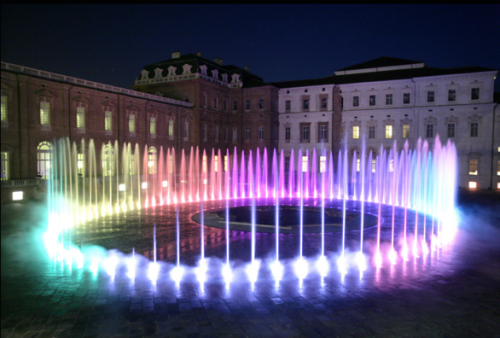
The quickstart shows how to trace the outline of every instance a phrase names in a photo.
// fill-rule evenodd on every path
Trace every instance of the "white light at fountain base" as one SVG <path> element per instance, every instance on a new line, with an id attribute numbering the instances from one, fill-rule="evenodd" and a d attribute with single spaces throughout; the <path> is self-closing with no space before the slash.
<path id="1" fill-rule="evenodd" d="M 270 268 L 276 284 L 277 286 L 283 277 L 284 269 L 283 265 L 278 261 L 280 260 L 275 260 L 271 263 Z"/>
<path id="2" fill-rule="evenodd" d="M 294 271 L 299 280 L 303 280 L 308 274 L 309 270 L 308 268 L 308 264 L 307 260 L 302 257 L 299 257 L 294 263 Z"/>
<path id="3" fill-rule="evenodd" d="M 168 187 L 168 181 L 162 181 L 162 187 Z"/>
<path id="4" fill-rule="evenodd" d="M 257 260 L 253 260 L 246 268 L 246 272 L 249 280 L 251 284 L 253 284 L 257 281 L 260 267 L 261 261 L 256 259 Z"/>
<path id="5" fill-rule="evenodd" d="M 404 243 L 402 248 L 401 255 L 404 260 L 406 261 L 410 260 L 408 258 L 408 247 L 406 243 Z"/>
<path id="6" fill-rule="evenodd" d="M 337 260 L 338 271 L 339 271 L 342 276 L 346 274 L 347 272 L 347 263 L 344 255 L 341 255 Z"/>
<path id="7" fill-rule="evenodd" d="M 149 263 L 148 272 L 148 277 L 153 284 L 156 284 L 156 280 L 157 281 L 160 268 L 160 267 L 159 263 L 155 262 L 151 262 Z"/>
<path id="8" fill-rule="evenodd" d="M 229 264 L 225 264 L 222 270 L 222 276 L 226 285 L 227 289 L 228 288 L 230 283 L 231 283 L 233 277 L 233 273 L 231 268 Z"/>
<path id="9" fill-rule="evenodd" d="M 92 272 L 94 276 L 96 276 L 99 268 L 99 263 L 97 259 L 94 259 L 89 267 L 90 271 Z"/>
<path id="10" fill-rule="evenodd" d="M 136 261 L 134 256 L 133 256 L 129 258 L 127 262 L 127 276 L 132 280 L 136 279 L 135 278 L 136 272 Z"/>
<path id="11" fill-rule="evenodd" d="M 105 269 L 108 275 L 112 278 L 114 278 L 116 271 L 116 267 L 118 263 L 118 258 L 113 254 L 112 254 L 105 260 L 104 265 Z"/>
<path id="12" fill-rule="evenodd" d="M 413 243 L 412 248 L 412 252 L 415 258 L 419 257 L 418 252 L 418 244 L 417 240 L 414 240 Z"/>
<path id="13" fill-rule="evenodd" d="M 143 189 L 147 189 L 148 184 L 146 183 L 148 182 L 142 182 L 141 187 Z"/>
<path id="14" fill-rule="evenodd" d="M 171 270 L 170 275 L 172 280 L 176 282 L 176 284 L 179 284 L 182 279 L 183 275 L 184 272 L 182 267 L 180 266 L 176 266 Z"/>
<path id="15" fill-rule="evenodd" d="M 205 282 L 207 278 L 206 274 L 207 274 L 208 267 L 207 260 L 205 259 L 200 259 L 198 266 L 195 271 L 195 273 L 197 277 L 197 279 L 200 285 L 203 285 Z"/>
<path id="16" fill-rule="evenodd" d="M 360 272 L 364 272 L 367 268 L 366 258 L 362 252 L 358 252 L 356 255 L 356 262 L 358 266 Z"/>
<path id="17" fill-rule="evenodd" d="M 329 263 L 326 257 L 327 256 L 321 255 L 318 259 L 316 263 L 316 267 L 321 277 L 325 277 L 328 275 L 330 268 Z"/>
<path id="18" fill-rule="evenodd" d="M 14 191 L 12 194 L 12 200 L 15 201 L 23 200 L 23 191 Z"/>
<path id="19" fill-rule="evenodd" d="M 429 249 L 426 241 L 424 240 L 422 240 L 421 244 L 422 248 L 422 252 L 425 257 L 429 252 Z"/>
<path id="20" fill-rule="evenodd" d="M 119 184 L 119 191 L 125 191 L 125 184 Z"/>
<path id="21" fill-rule="evenodd" d="M 375 265 L 377 268 L 381 268 L 382 264 L 382 256 L 380 250 L 376 250 L 378 251 L 375 254 L 374 261 Z"/>
<path id="22" fill-rule="evenodd" d="M 396 264 L 397 258 L 397 254 L 395 250 L 393 249 L 395 248 L 391 248 L 389 252 L 389 261 L 390 261 L 392 265 Z"/>

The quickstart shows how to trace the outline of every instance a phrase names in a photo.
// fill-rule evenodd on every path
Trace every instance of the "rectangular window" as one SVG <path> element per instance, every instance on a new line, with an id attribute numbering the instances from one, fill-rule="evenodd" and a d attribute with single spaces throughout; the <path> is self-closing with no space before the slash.
<path id="1" fill-rule="evenodd" d="M 7 120 L 7 97 L 6 95 L 2 95 L 1 98 L 1 120 L 2 122 L 6 122 Z"/>
<path id="2" fill-rule="evenodd" d="M 308 172 L 308 157 L 306 156 L 302 156 L 302 172 Z"/>
<path id="3" fill-rule="evenodd" d="M 264 109 L 264 99 L 259 99 L 259 109 Z"/>
<path id="4" fill-rule="evenodd" d="M 357 158 L 356 161 L 356 171 L 359 172 L 360 170 L 360 158 Z"/>
<path id="5" fill-rule="evenodd" d="M 218 98 L 214 98 L 214 109 L 216 109 L 217 111 L 218 107 Z"/>
<path id="6" fill-rule="evenodd" d="M 452 102 L 456 101 L 456 91 L 455 89 L 451 89 L 449 90 L 448 91 L 448 101 Z"/>
<path id="7" fill-rule="evenodd" d="M 227 144 L 228 140 L 228 129 L 227 125 L 224 129 L 224 140 Z"/>
<path id="8" fill-rule="evenodd" d="M 353 126 L 353 139 L 359 139 L 359 128 L 360 130 L 359 126 Z"/>
<path id="9" fill-rule="evenodd" d="M 246 141 L 250 140 L 250 127 L 246 127 L 245 130 L 245 140 L 248 140 Z"/>
<path id="10" fill-rule="evenodd" d="M 434 136 L 434 125 L 432 124 L 427 124 L 426 129 L 426 137 L 429 138 L 433 138 Z"/>
<path id="11" fill-rule="evenodd" d="M 291 129 L 290 127 L 286 127 L 285 130 L 285 142 L 288 142 L 286 143 L 290 142 L 291 134 Z"/>
<path id="12" fill-rule="evenodd" d="M 290 158 L 289 156 L 285 156 L 284 161 L 284 167 L 285 175 L 289 173 L 290 167 Z"/>
<path id="13" fill-rule="evenodd" d="M 168 135 L 170 140 L 172 140 L 174 136 L 174 122 L 171 118 L 168 123 Z"/>
<path id="14" fill-rule="evenodd" d="M 477 187 L 477 182 L 473 181 L 469 181 L 469 188 L 472 189 L 476 189 Z"/>
<path id="15" fill-rule="evenodd" d="M 478 137 L 478 124 L 477 122 L 473 122 L 472 124 L 471 122 L 470 136 L 473 137 Z"/>
<path id="16" fill-rule="evenodd" d="M 151 117 L 150 120 L 150 134 L 152 135 L 156 135 L 156 119 L 155 117 Z"/>
<path id="17" fill-rule="evenodd" d="M 77 156 L 77 171 L 79 175 L 83 176 L 84 174 L 85 164 L 84 166 L 85 160 L 85 154 L 83 153 L 78 153 Z"/>
<path id="18" fill-rule="evenodd" d="M 205 94 L 203 94 L 202 99 L 202 104 L 205 108 L 207 104 L 207 95 Z"/>
<path id="19" fill-rule="evenodd" d="M 246 110 L 250 110 L 250 100 L 246 100 L 245 103 L 245 108 Z"/>
<path id="20" fill-rule="evenodd" d="M 427 91 L 427 102 L 429 103 L 433 103 L 435 100 L 435 92 L 433 91 Z"/>
<path id="21" fill-rule="evenodd" d="M 404 124 L 403 127 L 403 139 L 408 139 L 410 135 L 410 125 L 408 124 Z"/>
<path id="22" fill-rule="evenodd" d="M 236 111 L 238 108 L 238 102 L 235 100 L 233 100 L 233 111 Z"/>
<path id="23" fill-rule="evenodd" d="M 470 159 L 469 162 L 469 175 L 478 175 L 478 159 Z"/>
<path id="24" fill-rule="evenodd" d="M 309 142 L 310 140 L 310 138 L 309 133 L 310 135 L 309 125 L 302 125 L 301 128 L 301 142 Z"/>
<path id="25" fill-rule="evenodd" d="M 375 106 L 376 104 L 376 96 L 374 95 L 370 95 L 369 98 L 369 105 L 371 106 Z"/>
<path id="26" fill-rule="evenodd" d="M 215 142 L 218 142 L 219 136 L 219 130 L 218 125 L 215 125 L 214 128 L 214 136 Z"/>
<path id="27" fill-rule="evenodd" d="M 322 111 L 327 110 L 327 99 L 326 97 L 322 97 L 320 100 L 320 108 Z"/>
<path id="28" fill-rule="evenodd" d="M 375 173 L 376 171 L 376 159 L 372 159 L 372 173 Z"/>
<path id="29" fill-rule="evenodd" d="M 232 141 L 235 142 L 237 141 L 237 128 L 235 127 L 233 127 L 232 132 Z"/>
<path id="30" fill-rule="evenodd" d="M 228 101 L 226 98 L 224 101 L 224 110 L 227 111 L 228 109 Z"/>
<path id="31" fill-rule="evenodd" d="M 319 123 L 319 142 L 327 142 L 328 134 L 328 125 L 325 123 Z"/>
<path id="32" fill-rule="evenodd" d="M 285 109 L 286 111 L 290 111 L 291 109 L 291 102 L 290 100 L 286 100 L 285 103 Z"/>
<path id="33" fill-rule="evenodd" d="M 410 93 L 403 93 L 403 104 L 410 104 Z"/>
<path id="34" fill-rule="evenodd" d="M 303 99 L 303 110 L 309 110 L 309 99 Z"/>
<path id="35" fill-rule="evenodd" d="M 227 173 L 228 169 L 228 156 L 225 155 L 224 158 L 224 171 L 226 171 Z"/>
<path id="36" fill-rule="evenodd" d="M 204 142 L 207 142 L 207 126 L 208 125 L 204 124 L 202 126 L 202 137 Z"/>
<path id="37" fill-rule="evenodd" d="M 447 134 L 448 138 L 454 138 L 455 136 L 455 124 L 453 123 L 449 123 L 447 126 Z"/>
<path id="38" fill-rule="evenodd" d="M 82 129 L 86 128 L 85 127 L 85 108 L 83 107 L 77 107 L 77 122 L 77 128 Z"/>
<path id="39" fill-rule="evenodd" d="M 50 125 L 50 103 L 48 102 L 40 102 L 40 124 L 43 125 Z"/>
<path id="40" fill-rule="evenodd" d="M 259 140 L 263 140 L 264 138 L 264 128 L 263 126 L 259 126 L 258 129 L 258 138 Z"/>
<path id="41" fill-rule="evenodd" d="M 111 131 L 112 129 L 112 112 L 110 111 L 105 111 L 104 123 L 105 131 Z"/>
<path id="42" fill-rule="evenodd" d="M 10 178 L 9 165 L 9 153 L 7 152 L 1 152 L 1 178 L 0 178 L 2 181 L 11 179 Z"/>
<path id="43" fill-rule="evenodd" d="M 184 140 L 187 140 L 188 138 L 188 130 L 189 126 L 188 121 L 185 121 L 184 124 L 184 128 L 183 132 Z"/>
<path id="44" fill-rule="evenodd" d="M 385 128 L 385 138 L 387 139 L 391 139 L 393 136 L 393 126 L 391 125 L 386 125 Z"/>
<path id="45" fill-rule="evenodd" d="M 369 139 L 374 139 L 375 137 L 375 126 L 369 126 Z"/>
<path id="46" fill-rule="evenodd" d="M 479 98 L 480 92 L 480 88 L 471 88 L 471 100 L 478 100 Z"/>
<path id="47" fill-rule="evenodd" d="M 326 165 L 327 157 L 325 156 L 320 156 L 320 161 L 319 165 L 320 173 L 326 172 Z"/>
<path id="48" fill-rule="evenodd" d="M 135 133 L 135 116 L 134 114 L 130 114 L 129 117 L 129 132 L 131 133 Z"/>
<path id="49" fill-rule="evenodd" d="M 353 105 L 354 107 L 358 107 L 359 105 L 359 96 L 354 96 L 353 99 Z"/>
<path id="50" fill-rule="evenodd" d="M 393 94 L 386 94 L 386 105 L 392 105 L 393 103 Z"/>

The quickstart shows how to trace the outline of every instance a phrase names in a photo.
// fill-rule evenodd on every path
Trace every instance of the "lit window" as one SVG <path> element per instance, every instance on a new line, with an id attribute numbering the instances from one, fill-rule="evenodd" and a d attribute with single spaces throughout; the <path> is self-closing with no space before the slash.
<path id="1" fill-rule="evenodd" d="M 129 132 L 131 133 L 135 133 L 135 116 L 134 114 L 130 114 L 129 117 Z"/>
<path id="2" fill-rule="evenodd" d="M 42 179 L 49 179 L 52 157 L 52 147 L 51 143 L 47 142 L 41 142 L 37 148 L 37 169 L 38 175 L 40 175 Z"/>
<path id="3" fill-rule="evenodd" d="M 500 182 L 497 182 L 497 190 L 500 190 Z"/>
<path id="4" fill-rule="evenodd" d="M 469 162 L 469 175 L 478 175 L 478 159 L 470 159 Z"/>
<path id="5" fill-rule="evenodd" d="M 170 140 L 172 140 L 174 136 L 174 120 L 170 119 L 168 123 L 168 135 Z"/>
<path id="6" fill-rule="evenodd" d="M 435 91 L 427 91 L 427 102 L 429 103 L 433 103 L 435 100 Z"/>
<path id="7" fill-rule="evenodd" d="M 356 169 L 359 173 L 360 169 L 360 160 L 358 157 L 356 160 Z"/>
<path id="8" fill-rule="evenodd" d="M 105 131 L 111 131 L 112 129 L 112 112 L 110 111 L 105 111 L 105 116 L 104 121 Z"/>
<path id="9" fill-rule="evenodd" d="M 477 182 L 473 181 L 469 181 L 469 188 L 472 189 L 476 189 L 477 187 Z"/>
<path id="10" fill-rule="evenodd" d="M 285 109 L 286 111 L 290 111 L 291 109 L 291 102 L 290 100 L 286 100 L 285 103 Z"/>
<path id="11" fill-rule="evenodd" d="M 393 94 L 386 94 L 386 105 L 392 105 L 393 103 Z"/>
<path id="12" fill-rule="evenodd" d="M 369 139 L 374 139 L 375 137 L 375 126 L 369 126 L 368 130 L 369 132 Z"/>
<path id="13" fill-rule="evenodd" d="M 359 126 L 353 126 L 353 139 L 359 139 Z"/>
<path id="14" fill-rule="evenodd" d="M 156 174 L 157 172 L 157 152 L 156 147 L 151 146 L 150 148 L 149 146 L 148 157 L 148 168 L 149 174 Z"/>
<path id="15" fill-rule="evenodd" d="M 433 138 L 434 136 L 434 125 L 432 124 L 427 124 L 426 129 L 426 137 L 429 138 Z"/>
<path id="16" fill-rule="evenodd" d="M 77 112 L 76 116 L 77 120 L 77 128 L 82 129 L 86 128 L 85 127 L 85 108 L 83 107 L 77 107 Z"/>
<path id="17" fill-rule="evenodd" d="M 264 99 L 259 99 L 259 109 L 264 109 Z"/>
<path id="18" fill-rule="evenodd" d="M 218 172 L 218 156 L 214 156 L 214 160 L 215 172 Z"/>
<path id="19" fill-rule="evenodd" d="M 84 175 L 85 164 L 85 154 L 83 153 L 78 153 L 77 156 L 77 170 L 78 174 L 82 176 Z"/>
<path id="20" fill-rule="evenodd" d="M 228 156 L 224 156 L 224 171 L 226 171 L 227 173 L 228 169 Z"/>
<path id="21" fill-rule="evenodd" d="M 150 120 L 150 134 L 152 135 L 156 135 L 156 119 L 155 117 L 151 117 Z"/>
<path id="22" fill-rule="evenodd" d="M 325 156 L 320 156 L 320 163 L 319 168 L 321 173 L 326 172 L 326 163 L 327 157 Z"/>
<path id="23" fill-rule="evenodd" d="M 473 137 L 478 137 L 478 124 L 477 122 L 473 122 L 472 124 L 471 122 L 470 136 Z"/>
<path id="24" fill-rule="evenodd" d="M 372 106 L 376 105 L 376 96 L 374 95 L 370 95 L 369 98 L 369 105 Z"/>
<path id="25" fill-rule="evenodd" d="M 286 127 L 285 130 L 285 140 L 286 142 L 290 142 L 291 133 L 291 129 L 290 127 Z"/>
<path id="26" fill-rule="evenodd" d="M 48 102 L 40 102 L 40 124 L 43 125 L 49 125 L 50 123 L 50 103 Z"/>
<path id="27" fill-rule="evenodd" d="M 456 91 L 455 89 L 452 89 L 448 90 L 448 101 L 453 102 L 451 101 L 456 101 Z"/>
<path id="28" fill-rule="evenodd" d="M 113 148 L 110 144 L 106 144 L 103 149 L 102 156 L 102 160 L 103 176 L 114 176 L 115 170 L 115 165 L 114 152 Z"/>
<path id="29" fill-rule="evenodd" d="M 497 165 L 497 176 L 500 176 L 500 160 L 498 160 Z M 2 171 L 3 173 L 3 168 Z"/>
<path id="30" fill-rule="evenodd" d="M 452 138 L 455 137 L 455 124 L 453 123 L 449 123 L 447 126 L 447 134 L 448 138 Z"/>
<path id="31" fill-rule="evenodd" d="M 410 104 L 410 93 L 404 93 L 403 96 L 403 104 Z"/>
<path id="32" fill-rule="evenodd" d="M 202 172 L 205 173 L 209 170 L 207 170 L 208 168 L 207 169 L 208 164 L 207 161 L 207 157 L 208 156 L 204 155 L 202 157 Z M 216 159 L 216 156 L 215 157 Z"/>
<path id="33" fill-rule="evenodd" d="M 2 122 L 6 122 L 7 120 L 7 97 L 6 95 L 2 95 L 1 98 L 1 120 Z"/>
<path id="34" fill-rule="evenodd" d="M 376 171 L 376 159 L 372 159 L 372 173 L 375 173 Z"/>
<path id="35" fill-rule="evenodd" d="M 358 107 L 359 105 L 359 96 L 353 96 L 353 105 L 354 107 Z"/>
<path id="36" fill-rule="evenodd" d="M 391 125 L 386 125 L 385 128 L 385 138 L 387 139 L 391 139 L 393 136 L 393 126 Z"/>
<path id="37" fill-rule="evenodd" d="M 264 138 L 264 128 L 263 126 L 259 126 L 258 129 L 258 138 L 259 140 L 263 140 Z"/>
<path id="38" fill-rule="evenodd" d="M 9 153 L 7 152 L 1 152 L 1 176 L 0 180 L 5 181 L 3 180 L 8 180 L 10 179 L 9 164 Z"/>
<path id="39" fill-rule="evenodd" d="M 308 170 L 308 157 L 306 156 L 302 156 L 302 172 L 307 172 Z"/>
<path id="40" fill-rule="evenodd" d="M 23 200 L 23 191 L 14 191 L 12 194 L 12 200 L 15 201 Z"/>
<path id="41" fill-rule="evenodd" d="M 403 127 L 403 137 L 404 139 L 408 139 L 410 134 L 410 125 L 408 124 L 404 124 Z"/>
<path id="42" fill-rule="evenodd" d="M 480 89 L 478 88 L 471 88 L 471 100 L 478 100 L 479 98 L 480 93 Z"/>

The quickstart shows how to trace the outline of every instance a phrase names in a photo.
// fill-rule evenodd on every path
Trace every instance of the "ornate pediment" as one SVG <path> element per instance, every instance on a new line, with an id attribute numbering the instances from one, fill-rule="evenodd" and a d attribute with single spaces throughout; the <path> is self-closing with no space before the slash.
<path id="1" fill-rule="evenodd" d="M 481 123 L 482 119 L 482 117 L 477 115 L 476 113 L 475 115 L 471 116 L 468 118 L 468 122 L 469 124 L 472 123 Z"/>
<path id="2" fill-rule="evenodd" d="M 426 124 L 436 124 L 437 122 L 437 118 L 432 116 L 430 116 L 426 118 L 425 117 L 424 122 Z"/>
<path id="3" fill-rule="evenodd" d="M 457 125 L 458 125 L 459 121 L 459 118 L 455 116 L 451 115 L 451 116 L 446 117 L 445 122 L 446 125 L 449 124 L 453 123 Z"/>

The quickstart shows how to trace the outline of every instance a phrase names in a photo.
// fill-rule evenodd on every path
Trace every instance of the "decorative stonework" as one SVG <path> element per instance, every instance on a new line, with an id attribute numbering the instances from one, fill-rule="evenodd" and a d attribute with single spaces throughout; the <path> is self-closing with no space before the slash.
<path id="1" fill-rule="evenodd" d="M 405 117 L 405 118 L 401 120 L 401 126 L 406 125 L 410 125 L 411 127 L 412 123 L 412 119 L 410 119 L 407 117 Z"/>
<path id="2" fill-rule="evenodd" d="M 361 121 L 360 121 L 356 119 L 356 120 L 351 121 L 350 123 L 350 127 L 352 130 L 352 127 L 357 126 L 361 127 L 361 123 L 362 125 Z"/>
<path id="3" fill-rule="evenodd" d="M 232 79 L 231 83 L 236 83 L 240 82 L 240 75 L 235 73 L 236 74 L 232 74 Z"/>
<path id="4" fill-rule="evenodd" d="M 191 74 L 191 70 L 192 66 L 193 65 L 185 64 L 183 66 L 183 75 L 187 74 Z"/>
<path id="5" fill-rule="evenodd" d="M 207 67 L 206 65 L 202 65 L 199 67 L 200 69 L 201 74 L 206 75 L 207 75 Z"/>
<path id="6" fill-rule="evenodd" d="M 424 119 L 424 124 L 435 124 L 433 125 L 437 124 L 437 118 L 432 116 L 430 116 Z"/>
<path id="7" fill-rule="evenodd" d="M 219 70 L 215 69 L 211 71 L 212 73 L 212 77 L 216 79 L 218 79 L 218 71 Z"/>
<path id="8" fill-rule="evenodd" d="M 161 78 L 162 76 L 163 69 L 159 68 L 157 68 L 154 70 L 155 74 L 155 78 Z"/>
<path id="9" fill-rule="evenodd" d="M 223 73 L 222 75 L 221 73 L 222 79 L 223 82 L 228 82 L 228 75 L 227 73 Z"/>
<path id="10" fill-rule="evenodd" d="M 176 70 L 177 68 L 173 66 L 169 66 L 171 67 L 168 67 L 168 74 L 169 78 L 171 76 L 175 76 L 176 74 Z"/>
<path id="11" fill-rule="evenodd" d="M 378 121 L 373 118 L 369 118 L 371 119 L 366 122 L 368 128 L 369 127 L 377 127 L 378 125 Z"/>
<path id="12" fill-rule="evenodd" d="M 451 115 L 451 116 L 446 117 L 445 122 L 446 125 L 454 123 L 452 124 L 454 124 L 458 125 L 459 123 L 459 118 L 455 116 Z"/>
<path id="13" fill-rule="evenodd" d="M 482 119 L 482 117 L 477 115 L 477 114 L 474 115 L 469 117 L 468 120 L 468 124 L 470 125 L 472 123 L 481 123 Z"/>
<path id="14" fill-rule="evenodd" d="M 149 71 L 148 71 L 144 69 L 141 72 L 141 80 L 146 80 L 148 79 Z"/>
<path id="15" fill-rule="evenodd" d="M 395 120 L 390 118 L 391 117 L 387 118 L 383 121 L 384 123 L 384 125 L 395 125 Z"/>

